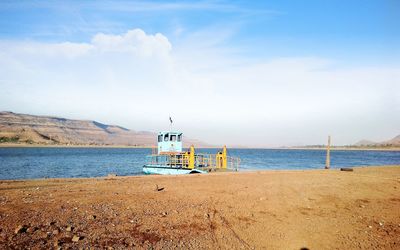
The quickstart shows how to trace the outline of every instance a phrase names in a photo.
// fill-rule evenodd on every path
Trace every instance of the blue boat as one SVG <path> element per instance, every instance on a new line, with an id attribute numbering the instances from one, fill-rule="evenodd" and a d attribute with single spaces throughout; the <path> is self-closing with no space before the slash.
<path id="1" fill-rule="evenodd" d="M 200 154 L 196 153 L 193 144 L 188 151 L 183 151 L 182 146 L 182 133 L 174 131 L 165 131 L 158 133 L 158 142 L 157 151 L 147 157 L 147 162 L 143 167 L 143 172 L 146 174 L 173 175 L 188 174 L 196 174 L 194 173 L 204 174 L 209 172 L 222 171 L 238 171 L 240 162 L 239 158 L 228 156 L 226 146 L 224 146 L 222 150 L 213 155 L 209 154 Z"/>

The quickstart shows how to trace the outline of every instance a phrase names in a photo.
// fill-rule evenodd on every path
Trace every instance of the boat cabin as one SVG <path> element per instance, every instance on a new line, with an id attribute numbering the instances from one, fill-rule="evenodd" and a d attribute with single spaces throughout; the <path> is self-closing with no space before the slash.
<path id="1" fill-rule="evenodd" d="M 178 153 L 182 152 L 182 133 L 178 132 L 168 131 L 164 132 L 159 132 L 158 135 L 158 154 L 173 153 Z"/>

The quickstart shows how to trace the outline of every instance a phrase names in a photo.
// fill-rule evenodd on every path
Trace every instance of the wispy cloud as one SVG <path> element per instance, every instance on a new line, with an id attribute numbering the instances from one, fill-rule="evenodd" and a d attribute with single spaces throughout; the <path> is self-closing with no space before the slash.
<path id="1" fill-rule="evenodd" d="M 252 22 L 254 17 L 264 18 L 281 15 L 280 11 L 264 8 L 255 8 L 225 1 L 196 1 L 192 2 L 184 1 L 130 1 L 120 0 L 118 1 L 5 1 L 0 2 L 0 15 L 11 14 L 12 18 L 0 18 L 0 37 L 6 38 L 21 37 L 28 39 L 58 41 L 70 40 L 75 41 L 82 41 L 99 32 L 114 33 L 121 33 L 133 27 L 142 27 L 148 30 L 158 31 L 176 37 L 187 37 L 181 35 L 189 35 L 193 37 L 199 32 L 204 32 L 205 29 L 215 26 L 236 26 L 240 23 Z M 211 19 L 203 19 L 204 16 L 213 15 Z M 227 30 L 221 33 L 232 31 L 231 27 Z M 47 18 L 51 18 L 51 21 L 43 21 Z"/>
<path id="2" fill-rule="evenodd" d="M 106 1 L 71 1 L 67 3 L 63 1 L 3 1 L 0 5 L 0 9 L 6 10 L 15 9 L 29 9 L 33 8 L 44 9 L 69 10 L 73 9 L 88 10 L 119 11 L 117 12 L 151 12 L 174 11 L 211 11 L 226 12 L 247 13 L 276 15 L 283 14 L 284 12 L 272 9 L 256 9 L 248 8 L 236 5 L 228 1 L 195 1 L 191 2 L 183 1 L 170 1 L 172 2 L 165 1 L 161 2 L 151 1 L 128 1 L 124 0 L 110 1 Z"/>
<path id="3" fill-rule="evenodd" d="M 175 45 L 163 34 L 148 34 L 138 28 L 119 34 L 98 33 L 89 41 L 80 43 L 64 42 L 59 43 L 37 42 L 0 42 L 0 88 L 2 92 L 0 107 L 18 112 L 67 116 L 71 118 L 96 119 L 109 123 L 114 123 L 138 130 L 163 130 L 167 116 L 172 113 L 176 120 L 177 127 L 192 136 L 215 143 L 242 144 L 251 146 L 267 146 L 298 143 L 322 143 L 328 133 L 335 135 L 335 143 L 351 143 L 367 136 L 372 139 L 383 140 L 399 132 L 400 118 L 394 114 L 400 113 L 400 65 L 387 66 L 340 68 L 340 62 L 318 57 L 277 58 L 253 61 L 219 49 L 218 43 L 212 43 L 196 52 L 196 42 L 188 46 Z M 214 35 L 208 33 L 199 33 L 196 37 L 200 42 Z"/>

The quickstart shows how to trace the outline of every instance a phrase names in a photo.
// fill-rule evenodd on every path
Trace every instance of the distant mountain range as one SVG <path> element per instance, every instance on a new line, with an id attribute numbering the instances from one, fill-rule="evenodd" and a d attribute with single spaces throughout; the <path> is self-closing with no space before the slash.
<path id="1" fill-rule="evenodd" d="M 96 121 L 84 120 L 74 120 L 56 117 L 21 114 L 10 112 L 0 112 L 0 144 L 21 144 L 44 145 L 72 145 L 117 146 L 129 146 L 148 147 L 156 145 L 156 133 L 145 131 L 138 131 L 130 130 L 121 126 L 104 124 Z M 353 145 L 349 145 L 344 147 L 400 147 L 400 135 L 399 135 L 390 140 L 379 142 L 375 142 L 367 140 L 362 140 Z M 214 146 L 195 139 L 184 137 L 184 146 L 187 147 L 193 144 L 196 147 L 212 147 Z M 323 145 L 304 146 L 307 147 L 326 147 Z"/>
<path id="2" fill-rule="evenodd" d="M 400 134 L 392 139 L 386 141 L 380 142 L 375 142 L 368 140 L 362 140 L 358 142 L 355 144 L 353 145 L 355 146 L 380 147 L 387 147 L 392 146 L 396 147 L 400 146 Z"/>
<path id="3" fill-rule="evenodd" d="M 395 148 L 399 148 L 400 146 L 400 134 L 392 139 L 386 141 L 380 142 L 375 142 L 368 140 L 363 139 L 358 142 L 354 144 L 346 145 L 334 145 L 330 146 L 333 148 L 340 149 L 361 149 L 365 148 L 374 149 L 381 149 L 388 148 L 386 149 Z M 321 145 L 310 145 L 302 146 L 288 147 L 291 148 L 318 148 L 325 149 L 327 145 L 323 144 L 319 144 Z"/>
<path id="4" fill-rule="evenodd" d="M 149 146 L 156 145 L 156 133 L 145 131 L 136 131 L 114 125 L 109 125 L 94 121 L 86 120 L 74 120 L 56 117 L 46 116 L 39 116 L 23 114 L 19 114 L 11 112 L 0 112 L 0 143 L 23 144 L 56 145 L 95 145 L 104 146 L 108 145 L 113 146 Z M 198 140 L 184 137 L 184 146 L 186 147 L 192 144 L 196 147 L 209 147 L 211 146 Z"/>

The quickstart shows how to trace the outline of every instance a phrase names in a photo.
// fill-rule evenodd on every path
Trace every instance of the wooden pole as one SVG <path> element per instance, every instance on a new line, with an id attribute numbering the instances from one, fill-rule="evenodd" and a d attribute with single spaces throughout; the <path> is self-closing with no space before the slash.
<path id="1" fill-rule="evenodd" d="M 328 138 L 327 150 L 326 157 L 326 162 L 325 169 L 330 169 L 330 150 L 331 138 L 329 135 Z"/>

